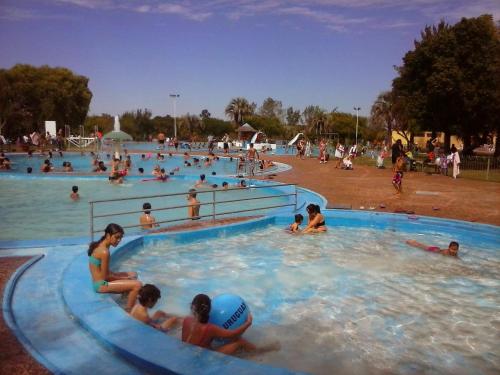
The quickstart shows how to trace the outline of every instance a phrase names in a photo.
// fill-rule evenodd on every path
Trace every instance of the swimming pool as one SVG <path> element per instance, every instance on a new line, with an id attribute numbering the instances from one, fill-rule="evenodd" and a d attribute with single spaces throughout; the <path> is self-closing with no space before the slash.
<path id="1" fill-rule="evenodd" d="M 129 151 L 146 151 L 156 152 L 160 151 L 157 142 L 125 142 L 120 145 Z M 275 150 L 262 154 L 264 155 L 268 154 L 281 155 L 294 155 L 296 151 L 295 147 L 282 145 L 277 145 Z M 192 152 L 201 151 L 208 151 L 207 142 L 194 142 L 192 145 Z M 234 148 L 234 147 L 230 149 L 232 155 L 247 151 L 246 149 Z M 183 147 L 179 147 L 177 151 L 182 152 L 189 151 L 189 148 L 185 145 L 188 143 L 182 142 Z M 312 151 L 313 155 L 318 155 L 318 150 L 316 146 L 314 146 Z M 165 152 L 171 151 L 171 152 L 175 151 L 175 147 L 167 147 Z M 214 151 L 217 153 L 222 153 L 222 149 L 215 147 Z M 106 150 L 112 151 L 112 146 L 106 146 Z"/>
<path id="2" fill-rule="evenodd" d="M 120 268 L 138 270 L 143 281 L 155 283 L 162 291 L 161 309 L 182 315 L 189 314 L 188 305 L 195 293 L 206 293 L 212 296 L 228 292 L 241 295 L 250 307 L 254 317 L 254 326 L 244 335 L 259 344 L 279 337 L 282 345 L 282 351 L 265 354 L 255 359 L 260 362 L 316 374 L 429 373 L 494 373 L 500 366 L 498 346 L 500 291 L 500 256 L 498 252 L 499 228 L 428 218 L 408 218 L 398 215 L 330 212 L 326 215 L 330 231 L 322 235 L 298 236 L 285 233 L 283 229 L 290 219 L 281 217 L 276 219 L 276 224 L 242 234 L 219 236 L 209 239 L 169 238 L 159 241 L 150 238 L 146 244 L 122 259 Z M 460 259 L 444 257 L 407 246 L 404 241 L 410 238 L 445 247 L 451 238 L 460 242 Z"/>
<path id="3" fill-rule="evenodd" d="M 211 166 L 205 166 L 202 160 L 195 166 L 193 156 L 203 160 L 204 156 L 190 155 L 189 161 L 192 166 L 185 166 L 183 155 L 174 155 L 170 156 L 164 154 L 164 160 L 156 160 L 156 154 L 149 155 L 145 154 L 144 160 L 141 154 L 130 154 L 132 162 L 132 167 L 129 174 L 134 175 L 139 175 L 138 168 L 144 168 L 144 178 L 151 177 L 151 172 L 156 164 L 165 169 L 167 174 L 177 168 L 174 175 L 191 175 L 195 176 L 203 173 L 208 176 L 215 172 L 218 175 L 235 175 L 237 167 L 237 158 L 233 159 L 222 157 L 212 162 Z M 8 171 L 2 171 L 2 174 L 26 174 L 27 167 L 32 167 L 32 175 L 52 175 L 57 174 L 73 175 L 73 173 L 63 172 L 63 161 L 71 162 L 75 172 L 80 173 L 91 173 L 93 168 L 92 164 L 93 158 L 88 152 L 83 155 L 79 153 L 63 153 L 62 157 L 55 151 L 50 161 L 54 168 L 54 172 L 46 174 L 39 170 L 45 159 L 50 158 L 46 155 L 34 154 L 34 157 L 29 157 L 24 154 L 7 154 L 12 164 L 12 170 Z M 103 160 L 108 169 L 104 174 L 108 176 L 110 168 L 111 156 L 108 158 L 106 153 L 100 153 L 100 160 Z"/>
<path id="4" fill-rule="evenodd" d="M 87 236 L 89 229 L 89 201 L 94 200 L 179 193 L 187 192 L 194 185 L 196 177 L 174 177 L 166 182 L 156 181 L 144 181 L 140 178 L 128 178 L 124 184 L 115 185 L 108 182 L 106 177 L 34 177 L 22 176 L 0 179 L 0 207 L 2 207 L 2 229 L 0 233 L 0 240 L 13 240 L 44 239 Z M 186 204 L 186 197 L 182 196 L 164 197 L 114 202 L 96 205 L 94 215 L 140 210 L 145 201 L 151 203 L 153 210 L 152 215 L 159 221 L 184 218 L 188 215 L 186 207 L 170 210 L 154 211 L 155 208 L 181 206 Z M 212 202 L 214 190 L 216 199 L 221 202 L 246 198 L 257 198 L 269 195 L 278 195 L 292 192 L 292 187 L 257 189 L 250 188 L 226 191 L 220 191 L 223 180 L 233 184 L 238 180 L 207 175 L 208 184 L 218 184 L 218 191 L 209 187 L 197 189 L 200 203 Z M 243 202 L 232 202 L 217 204 L 216 213 L 286 204 L 292 202 L 292 197 L 277 196 L 272 198 L 247 200 Z M 104 228 L 111 220 L 124 226 L 138 224 L 139 212 L 117 217 L 97 218 L 94 225 L 96 230 Z M 72 201 L 69 197 L 73 185 L 79 186 L 80 201 Z M 263 209 L 239 214 L 242 215 L 262 215 L 271 211 Z M 200 210 L 201 215 L 211 214 L 212 205 L 203 205 Z M 139 233 L 139 228 L 129 228 L 126 233 Z"/>

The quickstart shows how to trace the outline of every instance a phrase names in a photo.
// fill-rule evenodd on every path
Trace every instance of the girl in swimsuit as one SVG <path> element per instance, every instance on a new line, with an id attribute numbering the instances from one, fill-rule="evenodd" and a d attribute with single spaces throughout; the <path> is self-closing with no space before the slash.
<path id="1" fill-rule="evenodd" d="M 93 288 L 96 293 L 129 293 L 127 303 L 126 309 L 129 310 L 134 306 L 138 293 L 142 285 L 137 279 L 137 274 L 134 272 L 111 272 L 109 268 L 110 258 L 110 254 L 109 250 L 111 246 L 116 247 L 120 242 L 124 234 L 124 230 L 120 225 L 111 223 L 106 228 L 103 236 L 97 241 L 91 243 L 88 250 L 89 262 L 89 268 L 91 275 L 93 284 Z"/>
<path id="2" fill-rule="evenodd" d="M 247 351 L 251 351 L 257 349 L 254 345 L 240 337 L 252 323 L 252 317 L 250 313 L 247 320 L 243 325 L 236 329 L 230 330 L 225 329 L 210 323 L 208 323 L 211 306 L 211 300 L 207 295 L 199 294 L 193 298 L 191 306 L 191 311 L 193 315 L 184 319 L 182 330 L 182 341 L 205 348 L 211 348 L 212 341 L 216 338 L 234 339 L 234 341 L 219 347 L 216 351 L 226 354 L 232 354 L 239 349 L 242 348 Z"/>
<path id="3" fill-rule="evenodd" d="M 319 205 L 310 204 L 306 207 L 309 217 L 309 221 L 307 227 L 301 232 L 306 233 L 313 233 L 324 232 L 327 230 L 324 216 L 321 214 Z"/>
<path id="4" fill-rule="evenodd" d="M 455 241 L 450 242 L 450 243 L 447 249 L 442 249 L 436 246 L 429 246 L 414 240 L 407 240 L 406 243 L 407 244 L 414 247 L 419 248 L 426 251 L 437 253 L 447 256 L 452 256 L 457 257 L 458 252 L 459 248 L 459 243 Z"/>

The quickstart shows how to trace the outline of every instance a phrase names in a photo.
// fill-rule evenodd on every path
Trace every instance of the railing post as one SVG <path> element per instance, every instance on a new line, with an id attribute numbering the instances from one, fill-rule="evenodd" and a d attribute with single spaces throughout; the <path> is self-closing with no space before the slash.
<path id="1" fill-rule="evenodd" d="M 294 185 L 295 193 L 295 207 L 294 211 L 297 211 L 298 200 L 297 195 L 297 185 Z"/>
<path id="2" fill-rule="evenodd" d="M 487 182 L 489 180 L 490 164 L 490 157 L 488 157 L 487 162 L 486 178 Z"/>
<path id="3" fill-rule="evenodd" d="M 93 202 L 89 202 L 90 204 L 90 239 L 92 243 L 94 239 L 93 235 L 94 233 L 94 228 L 93 221 L 94 217 L 93 206 Z"/>
<path id="4" fill-rule="evenodd" d="M 215 200 L 216 196 L 215 193 L 216 195 L 215 189 L 212 193 L 212 219 L 214 223 L 216 219 L 215 204 Z"/>

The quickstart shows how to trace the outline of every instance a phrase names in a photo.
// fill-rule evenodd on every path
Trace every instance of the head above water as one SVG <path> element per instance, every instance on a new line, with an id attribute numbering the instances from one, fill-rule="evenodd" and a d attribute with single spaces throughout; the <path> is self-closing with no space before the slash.
<path id="1" fill-rule="evenodd" d="M 309 214 L 317 214 L 321 213 L 319 205 L 313 204 L 309 204 L 306 208 L 306 209 Z"/>
<path id="2" fill-rule="evenodd" d="M 303 222 L 303 218 L 304 219 L 302 214 L 296 214 L 295 217 L 295 222 L 299 224 Z"/>
<path id="3" fill-rule="evenodd" d="M 142 286 L 138 294 L 138 299 L 140 304 L 145 307 L 152 308 L 161 297 L 161 293 L 159 289 L 154 285 L 150 284 L 144 284 L 146 285 Z"/>
<path id="4" fill-rule="evenodd" d="M 150 214 L 152 212 L 150 211 L 152 207 L 150 203 L 149 202 L 145 202 L 143 205 L 143 209 L 146 214 Z"/>
<path id="5" fill-rule="evenodd" d="M 72 185 L 72 189 L 73 193 L 77 193 L 79 189 L 78 186 L 74 185 L 73 187 Z"/>
<path id="6" fill-rule="evenodd" d="M 449 245 L 448 250 L 450 254 L 450 255 L 455 256 L 458 254 L 459 248 L 459 243 L 455 241 L 451 241 Z"/>
<path id="7" fill-rule="evenodd" d="M 203 294 L 197 294 L 194 298 L 191 304 L 191 310 L 192 312 L 200 323 L 207 323 L 209 319 L 209 316 L 211 308 L 211 300 L 207 295 Z"/>

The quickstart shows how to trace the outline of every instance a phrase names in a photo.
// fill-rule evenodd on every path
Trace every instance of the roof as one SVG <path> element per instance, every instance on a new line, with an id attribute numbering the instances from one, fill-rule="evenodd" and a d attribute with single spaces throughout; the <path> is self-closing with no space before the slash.
<path id="1" fill-rule="evenodd" d="M 237 130 L 239 132 L 256 132 L 257 130 L 252 127 L 252 126 L 247 123 L 243 124 L 245 125 L 240 126 Z"/>

